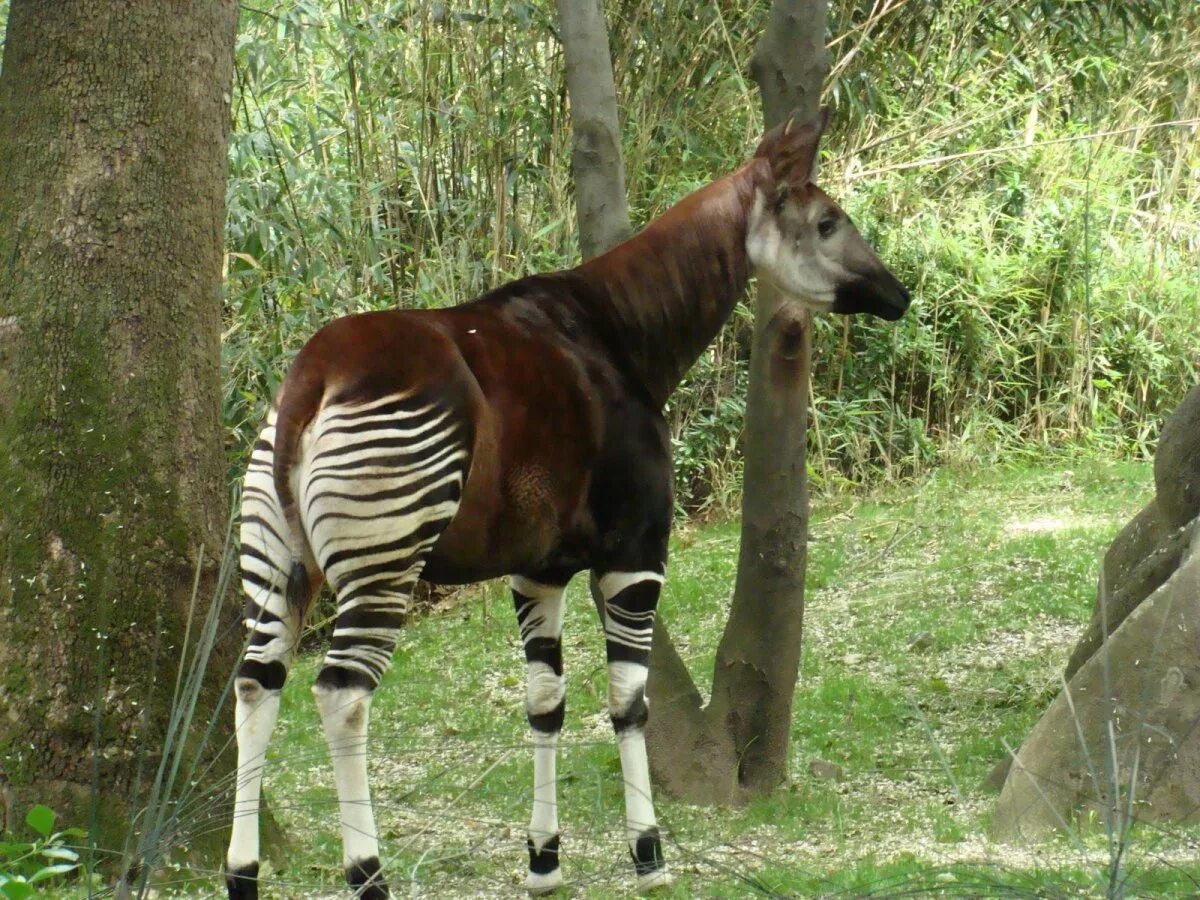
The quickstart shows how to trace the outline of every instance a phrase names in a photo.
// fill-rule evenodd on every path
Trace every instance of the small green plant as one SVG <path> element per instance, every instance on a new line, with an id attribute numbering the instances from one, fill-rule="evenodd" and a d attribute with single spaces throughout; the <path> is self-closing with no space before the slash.
<path id="1" fill-rule="evenodd" d="M 63 877 L 79 868 L 79 854 L 68 845 L 68 839 L 87 837 L 82 829 L 70 829 L 54 832 L 55 813 L 46 805 L 36 805 L 28 813 L 24 821 L 38 836 L 32 841 L 0 841 L 0 896 L 8 900 L 21 900 L 47 888 L 58 885 Z"/>

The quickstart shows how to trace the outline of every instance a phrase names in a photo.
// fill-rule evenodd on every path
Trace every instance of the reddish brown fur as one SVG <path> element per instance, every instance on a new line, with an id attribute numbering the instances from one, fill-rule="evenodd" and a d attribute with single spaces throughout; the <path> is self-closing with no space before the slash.
<path id="1" fill-rule="evenodd" d="M 296 534 L 300 534 L 289 479 L 301 433 L 326 401 L 355 402 L 402 391 L 416 391 L 462 407 L 472 433 L 471 465 L 458 512 L 433 550 L 425 575 L 432 580 L 463 582 L 510 572 L 536 571 L 549 565 L 584 563 L 598 530 L 587 502 L 594 467 L 612 433 L 616 413 L 634 397 L 656 412 L 726 319 L 749 278 L 744 242 L 747 215 L 756 183 L 766 176 L 762 160 L 754 160 L 737 172 L 691 194 L 631 240 L 571 271 L 522 279 L 470 303 L 443 310 L 378 312 L 341 318 L 319 331 L 301 351 L 281 389 L 276 437 L 276 487 Z"/>
<path id="2" fill-rule="evenodd" d="M 754 156 L 743 168 L 692 193 L 624 244 L 571 270 L 520 279 L 467 304 L 443 310 L 382 312 L 346 317 L 324 328 L 303 348 L 281 390 L 275 450 L 276 487 L 295 534 L 301 534 L 289 482 L 301 433 L 325 402 L 362 402 L 405 391 L 459 410 L 470 441 L 470 467 L 457 512 L 426 562 L 425 577 L 434 581 L 465 582 L 508 573 L 529 574 L 552 571 L 567 577 L 637 534 L 650 520 L 664 542 L 670 514 L 670 452 L 661 410 L 669 395 L 725 322 L 748 282 L 747 229 L 756 194 L 761 193 L 780 218 L 798 215 L 797 205 L 821 202 L 837 208 L 810 180 L 824 116 L 800 126 L 785 125 L 765 136 Z M 907 294 L 867 248 L 869 271 L 893 296 L 887 315 L 907 305 Z"/>
<path id="3" fill-rule="evenodd" d="M 355 403 L 404 392 L 459 410 L 470 447 L 469 469 L 457 513 L 432 551 L 424 573 L 434 580 L 469 581 L 506 573 L 530 574 L 552 567 L 563 573 L 591 566 L 600 542 L 616 540 L 596 516 L 606 502 L 596 491 L 619 490 L 623 469 L 658 466 L 654 476 L 639 471 L 644 487 L 670 505 L 670 457 L 661 409 L 673 390 L 726 320 L 749 280 L 747 233 L 756 195 L 767 201 L 780 243 L 795 239 L 790 232 L 811 227 L 813 205 L 841 213 L 810 179 L 827 113 L 819 117 L 799 125 L 789 121 L 765 135 L 752 159 L 741 169 L 692 193 L 625 243 L 571 270 L 525 278 L 501 287 L 472 302 L 444 310 L 379 312 L 342 318 L 318 332 L 301 351 L 280 392 L 274 453 L 275 487 L 294 536 L 302 534 L 290 481 L 302 433 L 325 402 Z M 847 252 L 857 253 L 831 307 L 836 312 L 864 311 L 894 319 L 908 307 L 909 295 L 860 238 Z M 625 510 L 607 508 L 608 517 L 636 530 L 635 501 Z"/>

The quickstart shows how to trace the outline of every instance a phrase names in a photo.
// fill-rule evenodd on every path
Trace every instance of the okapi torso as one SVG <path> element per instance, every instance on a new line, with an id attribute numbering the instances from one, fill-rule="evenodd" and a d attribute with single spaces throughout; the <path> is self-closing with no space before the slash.
<path id="1" fill-rule="evenodd" d="M 534 807 L 529 830 L 529 889 L 549 890 L 561 883 L 554 755 L 564 713 L 561 644 L 563 591 L 571 575 L 590 568 L 603 600 L 612 715 L 625 778 L 629 846 L 641 888 L 667 881 L 650 794 L 643 735 L 648 709 L 644 694 L 652 624 L 664 574 L 672 510 L 670 446 L 662 409 L 671 392 L 724 324 L 754 270 L 818 310 L 900 316 L 909 298 L 832 201 L 810 182 L 823 119 L 774 131 L 744 167 L 690 195 L 628 242 L 572 270 L 520 279 L 467 304 L 443 310 L 375 312 L 338 319 L 313 336 L 295 360 L 251 460 L 244 489 L 242 543 L 250 643 L 237 682 L 239 783 L 226 875 L 231 897 L 257 897 L 258 809 L 262 763 L 296 642 L 322 577 L 329 580 L 339 600 L 333 641 L 314 689 L 334 759 L 349 883 L 365 897 L 386 897 L 366 776 L 365 747 L 370 696 L 388 665 L 416 579 L 457 584 L 509 574 L 528 666 L 527 711 L 534 736 Z"/>

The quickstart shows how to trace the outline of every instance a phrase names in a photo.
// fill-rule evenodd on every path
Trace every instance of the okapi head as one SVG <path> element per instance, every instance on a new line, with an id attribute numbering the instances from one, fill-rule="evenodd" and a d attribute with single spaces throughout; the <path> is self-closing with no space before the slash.
<path id="1" fill-rule="evenodd" d="M 865 312 L 887 320 L 897 320 L 910 305 L 910 294 L 885 266 L 842 209 L 814 183 L 819 143 L 829 115 L 827 106 L 814 119 L 801 124 L 791 118 L 765 135 L 754 156 L 765 161 L 748 223 L 747 254 L 757 274 L 814 311 L 844 313 Z"/>

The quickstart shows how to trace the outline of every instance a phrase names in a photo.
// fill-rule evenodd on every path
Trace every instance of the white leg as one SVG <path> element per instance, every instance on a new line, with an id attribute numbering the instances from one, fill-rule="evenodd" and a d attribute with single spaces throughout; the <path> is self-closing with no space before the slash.
<path id="1" fill-rule="evenodd" d="M 358 897 L 375 899 L 389 896 L 380 871 L 377 836 L 370 796 L 366 759 L 368 724 L 372 691 L 362 685 L 332 686 L 319 680 L 313 688 L 332 759 L 343 835 L 343 861 L 348 881 Z"/>
<path id="2" fill-rule="evenodd" d="M 525 888 L 534 893 L 549 892 L 563 883 L 559 862 L 560 838 L 557 810 L 556 754 L 565 708 L 565 689 L 562 674 L 561 634 L 562 630 L 564 586 L 543 584 L 528 578 L 515 576 L 510 580 L 527 663 L 527 686 L 526 709 L 533 735 L 534 757 L 533 803 L 528 834 L 529 868 Z"/>
<path id="3" fill-rule="evenodd" d="M 236 685 L 236 707 L 235 718 L 238 749 L 238 767 L 232 832 L 227 857 L 227 867 L 229 872 L 242 871 L 257 864 L 259 859 L 259 812 L 263 765 L 268 744 L 277 719 L 280 702 L 280 692 L 266 690 L 255 680 L 238 677 Z"/>
<path id="4" fill-rule="evenodd" d="M 246 479 L 242 506 L 241 565 L 246 604 L 243 618 L 250 637 L 235 683 L 235 721 L 238 752 L 238 766 L 232 831 L 226 859 L 226 881 L 229 897 L 235 900 L 253 900 L 258 896 L 257 881 L 260 849 L 259 819 L 262 778 L 265 756 L 278 716 L 281 691 L 291 663 L 302 622 L 303 610 L 293 607 L 286 597 L 291 554 L 279 536 L 287 531 L 273 497 L 270 444 L 275 433 L 272 425 L 261 433 Z"/>
<path id="5" fill-rule="evenodd" d="M 668 884 L 671 878 L 662 855 L 660 837 L 653 805 L 644 735 L 649 708 L 645 693 L 653 624 L 663 576 L 653 571 L 611 572 L 599 578 L 599 588 L 604 601 L 604 620 L 609 680 L 609 709 L 617 739 L 624 782 L 627 840 L 638 878 L 638 889 L 644 890 Z"/>

